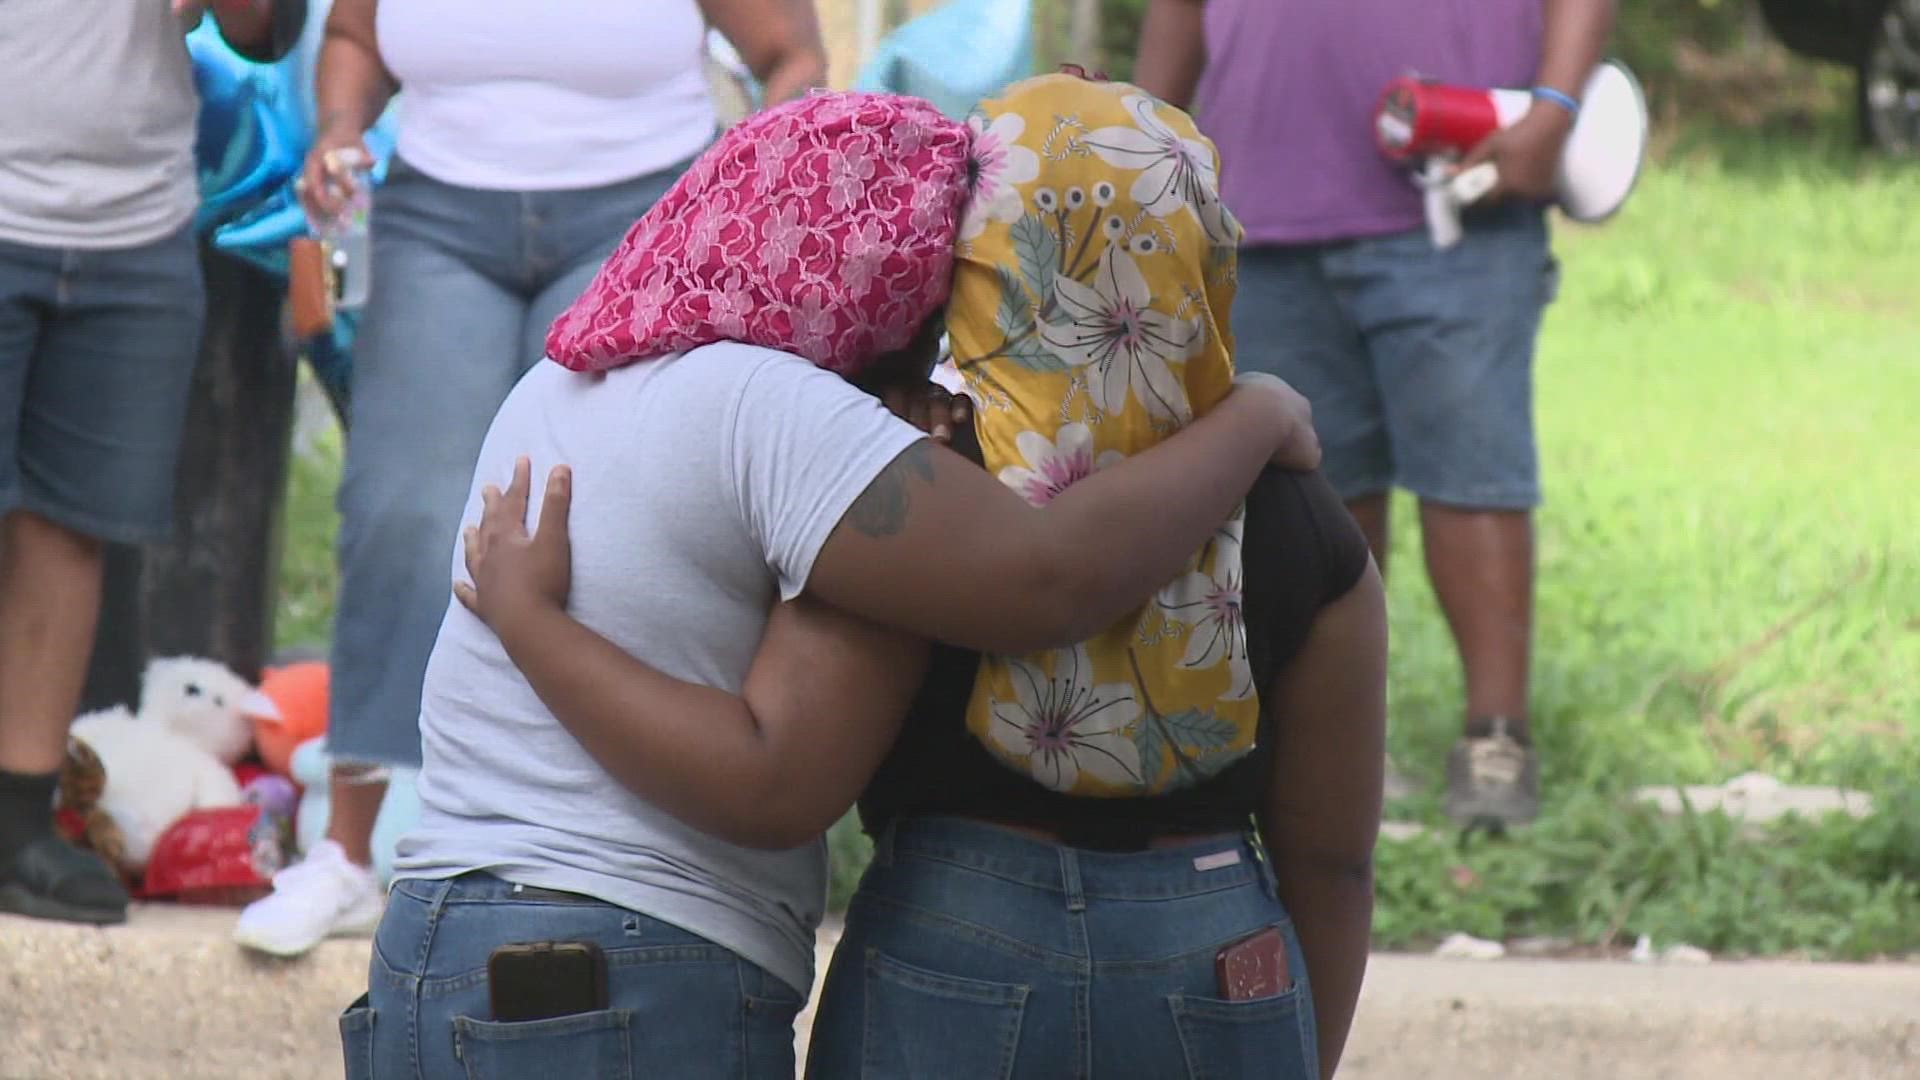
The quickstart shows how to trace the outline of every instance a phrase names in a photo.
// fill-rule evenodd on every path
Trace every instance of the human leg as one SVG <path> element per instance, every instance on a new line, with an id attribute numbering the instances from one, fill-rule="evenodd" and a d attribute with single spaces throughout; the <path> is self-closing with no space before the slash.
<path id="1" fill-rule="evenodd" d="M 1534 553 L 1531 512 L 1465 509 L 1423 500 L 1420 509 L 1423 544 L 1429 576 L 1462 658 L 1469 734 L 1485 736 L 1493 718 L 1505 718 L 1511 735 L 1527 742 L 1528 691 L 1532 620 Z"/>
<path id="2" fill-rule="evenodd" d="M 1533 208 L 1507 207 L 1479 217 L 1460 246 L 1441 253 L 1418 233 L 1358 244 L 1342 257 L 1387 413 L 1396 480 L 1419 496 L 1427 567 L 1457 645 L 1467 689 L 1463 736 L 1449 757 L 1448 813 L 1463 825 L 1519 825 L 1537 814 L 1537 765 L 1526 728 L 1533 586 L 1532 509 L 1539 500 L 1537 456 L 1533 438 L 1531 364 L 1541 313 L 1552 295 L 1555 273 L 1541 214 Z"/>
<path id="3" fill-rule="evenodd" d="M 0 908 L 47 917 L 111 923 L 124 917 L 126 895 L 114 873 L 96 858 L 65 845 L 51 831 L 51 798 L 84 682 L 100 604 L 104 540 L 131 542 L 161 539 L 170 528 L 173 476 L 203 315 L 203 295 L 193 238 L 186 231 L 128 250 L 73 252 L 0 245 L 0 493 Z"/>
<path id="4" fill-rule="evenodd" d="M 376 207 L 375 273 L 389 285 L 375 289 L 357 337 L 351 427 L 340 491 L 340 588 L 334 638 L 328 753 L 344 766 L 418 766 L 420 755 L 417 719 L 424 668 L 449 603 L 455 544 L 479 449 L 495 413 L 523 368 L 521 348 L 527 301 L 505 281 L 516 242 L 519 223 L 500 209 L 511 196 L 434 184 L 413 174 Z"/>

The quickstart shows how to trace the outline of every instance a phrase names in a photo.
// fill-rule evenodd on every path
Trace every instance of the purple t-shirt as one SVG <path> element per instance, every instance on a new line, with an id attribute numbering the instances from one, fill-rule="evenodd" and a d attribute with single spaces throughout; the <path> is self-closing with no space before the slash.
<path id="1" fill-rule="evenodd" d="M 1388 80 L 1409 71 L 1465 86 L 1532 86 L 1540 62 L 1544 0 L 1209 0 L 1204 9 L 1208 63 L 1197 92 L 1195 114 L 1221 153 L 1223 198 L 1245 227 L 1249 245 L 1308 243 L 1386 234 L 1417 228 L 1423 223 L 1422 201 L 1407 172 L 1390 164 L 1377 150 L 1372 133 L 1373 111 Z"/>

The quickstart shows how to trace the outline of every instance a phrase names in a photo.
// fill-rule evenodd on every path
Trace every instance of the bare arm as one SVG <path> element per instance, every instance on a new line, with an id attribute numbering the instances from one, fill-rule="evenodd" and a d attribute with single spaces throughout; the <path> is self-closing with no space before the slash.
<path id="1" fill-rule="evenodd" d="M 1589 78 L 1602 56 L 1614 22 L 1616 0 L 1545 0 L 1545 12 L 1542 61 L 1535 84 L 1558 90 L 1576 99 L 1580 97 Z"/>
<path id="2" fill-rule="evenodd" d="M 341 150 L 356 149 L 365 154 L 363 135 L 378 118 L 400 86 L 381 60 L 376 37 L 377 0 L 335 0 L 326 21 L 315 78 L 316 133 L 305 164 L 301 193 L 310 211 L 323 218 L 336 212 L 350 193 L 345 184 L 344 172 L 332 156 Z"/>
<path id="3" fill-rule="evenodd" d="M 1307 403 L 1277 380 L 1243 376 L 1233 393 L 1212 411 L 1153 448 L 1072 485 L 1043 509 L 1035 509 L 989 474 L 948 450 L 923 440 L 909 447 L 877 476 L 837 525 L 814 563 L 806 589 L 830 603 L 881 624 L 976 650 L 1017 653 L 1067 646 L 1092 636 L 1138 605 L 1173 576 L 1226 518 L 1277 452 L 1291 468 L 1317 464 L 1317 443 L 1297 455 L 1287 452 L 1297 439 L 1312 440 Z"/>
<path id="4" fill-rule="evenodd" d="M 1204 0 L 1150 0 L 1142 26 L 1135 73 L 1135 82 L 1150 93 L 1176 107 L 1190 109 L 1195 90 L 1206 63 L 1203 18 Z"/>
<path id="5" fill-rule="evenodd" d="M 1566 109 L 1548 102 L 1536 102 L 1516 124 L 1485 139 L 1462 162 L 1463 170 L 1491 160 L 1497 167 L 1499 179 L 1486 198 L 1495 199 L 1511 195 L 1539 201 L 1553 194 L 1560 158 L 1576 118 Z M 1535 85 L 1552 88 L 1578 101 L 1603 52 L 1613 24 L 1615 0 L 1546 0 L 1541 62 Z"/>
<path id="6" fill-rule="evenodd" d="M 732 44 L 763 88 L 765 104 L 774 105 L 798 98 L 814 87 L 825 85 L 826 56 L 812 0 L 700 0 L 700 5 L 709 22 Z"/>
<path id="7" fill-rule="evenodd" d="M 1322 1078 L 1334 1076 L 1352 1022 L 1368 958 L 1372 905 L 1372 855 L 1380 821 L 1384 759 L 1387 626 L 1381 579 L 1371 562 L 1354 589 L 1320 611 L 1304 648 L 1279 675 L 1267 695 L 1281 721 L 1272 751 L 1276 760 L 1270 802 L 1260 816 L 1261 829 L 1274 861 L 1281 897 L 1295 924 L 1313 985 Z"/>
<path id="8" fill-rule="evenodd" d="M 336 0 L 329 11 L 317 66 L 315 94 L 320 129 L 346 129 L 357 135 L 371 127 L 400 85 L 383 64 L 376 39 L 376 14 L 379 0 Z"/>
<path id="9" fill-rule="evenodd" d="M 502 644 L 544 704 L 593 757 L 626 788 L 693 826 L 734 844 L 772 850 L 794 848 L 820 835 L 851 806 L 890 746 L 925 669 L 926 644 L 803 597 L 775 608 L 741 694 L 675 679 L 635 658 L 569 616 L 559 605 L 539 605 L 495 622 Z"/>

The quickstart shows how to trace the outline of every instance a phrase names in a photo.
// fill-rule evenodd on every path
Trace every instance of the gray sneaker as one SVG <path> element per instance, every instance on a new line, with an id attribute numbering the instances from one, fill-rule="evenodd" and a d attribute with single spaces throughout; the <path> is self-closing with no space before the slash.
<path id="1" fill-rule="evenodd" d="M 1507 719 L 1493 719 L 1488 735 L 1463 737 L 1453 747 L 1448 757 L 1445 814 L 1462 829 L 1484 828 L 1495 832 L 1532 822 L 1539 812 L 1538 763 L 1534 750 L 1511 735 Z"/>

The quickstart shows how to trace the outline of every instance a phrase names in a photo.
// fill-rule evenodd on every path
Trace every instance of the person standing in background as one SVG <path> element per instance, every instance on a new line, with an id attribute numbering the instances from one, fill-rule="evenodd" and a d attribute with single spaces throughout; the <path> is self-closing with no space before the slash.
<path id="1" fill-rule="evenodd" d="M 204 315 L 200 263 L 191 223 L 199 202 L 194 156 L 198 97 L 184 36 L 211 13 L 229 44 L 251 60 L 274 60 L 290 49 L 304 18 L 305 0 L 7 0 L 0 44 L 0 287 L 0 912 L 93 923 L 124 921 L 128 897 L 116 874 L 102 861 L 59 840 L 52 827 L 52 803 L 95 637 L 107 544 L 163 541 L 171 530 L 174 474 Z"/>
<path id="2" fill-rule="evenodd" d="M 717 121 L 704 66 L 708 25 L 725 35 L 763 86 L 766 105 L 790 100 L 823 81 L 826 61 L 810 0 L 498 0 L 334 0 L 315 78 L 319 129 L 306 166 L 303 194 L 315 218 L 335 214 L 344 200 L 351 152 L 365 153 L 362 136 L 398 91 L 398 150 L 372 200 L 371 295 L 358 331 L 346 461 L 340 494 L 340 590 L 333 641 L 328 749 L 334 764 L 328 834 L 301 863 L 276 875 L 273 893 L 242 912 L 234 936 L 244 946 L 279 955 L 302 954 L 331 934 L 370 932 L 383 909 L 370 843 L 391 766 L 419 766 L 422 675 L 450 597 L 446 573 L 476 455 L 493 415 L 524 371 L 542 356 L 548 325 L 582 291 L 625 232 L 715 137 Z"/>
<path id="3" fill-rule="evenodd" d="M 1540 500 L 1530 372 L 1540 320 L 1558 284 L 1544 213 L 1562 148 L 1613 23 L 1614 0 L 1449 0 L 1415 5 L 1394 0 L 1151 0 L 1138 52 L 1137 81 L 1174 105 L 1191 106 L 1222 152 L 1222 194 L 1247 229 L 1234 322 L 1242 364 L 1276 372 L 1309 398 L 1324 447 L 1327 473 L 1359 522 L 1383 571 L 1387 564 L 1389 490 L 1398 485 L 1418 496 L 1427 570 L 1459 650 L 1466 683 L 1465 731 L 1447 759 L 1446 811 L 1460 826 L 1497 828 L 1529 822 L 1538 814 L 1538 762 L 1529 727 L 1529 680 L 1534 584 L 1533 510 Z M 1536 104 L 1520 122 L 1490 138 L 1461 164 L 1495 163 L 1500 184 L 1467 218 L 1463 243 L 1437 251 L 1424 230 L 1420 190 L 1375 149 L 1371 114 L 1387 81 L 1409 71 L 1465 86 L 1534 88 Z"/>

